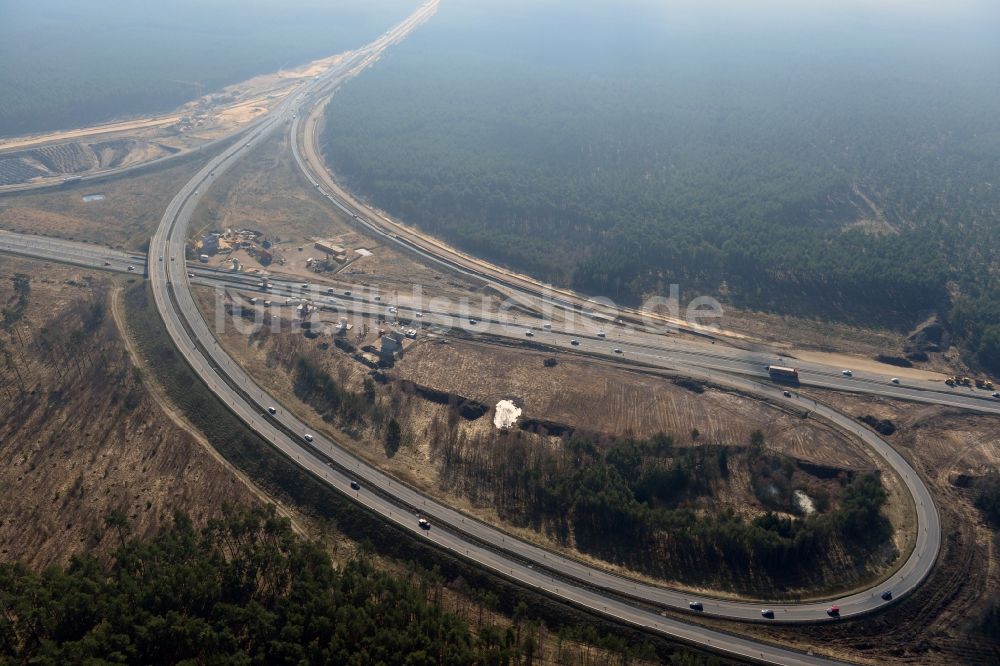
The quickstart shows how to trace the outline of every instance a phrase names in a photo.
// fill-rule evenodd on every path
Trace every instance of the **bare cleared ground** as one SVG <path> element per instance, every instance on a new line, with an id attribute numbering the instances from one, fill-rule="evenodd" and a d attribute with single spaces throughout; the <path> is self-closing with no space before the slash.
<path id="1" fill-rule="evenodd" d="M 161 116 L 124 121 L 107 123 L 90 127 L 25 136 L 0 139 L 0 150 L 5 152 L 39 147 L 45 145 L 63 143 L 74 140 L 84 140 L 99 136 L 118 133 L 135 132 L 145 129 L 173 124 L 180 120 L 180 115 L 175 113 Z"/>
<path id="2" fill-rule="evenodd" d="M 286 133 L 276 135 L 254 150 L 249 157 L 224 175 L 204 196 L 191 221 L 189 235 L 194 240 L 207 231 L 248 228 L 259 230 L 274 244 L 275 261 L 267 268 L 243 252 L 233 253 L 251 271 L 296 276 L 317 284 L 326 282 L 356 285 L 377 285 L 389 302 L 397 294 L 410 295 L 414 285 L 422 285 L 427 295 L 457 298 L 475 293 L 478 288 L 452 275 L 428 268 L 395 248 L 362 233 L 337 209 L 312 188 L 296 167 Z M 332 272 L 318 273 L 306 267 L 306 260 L 323 258 L 323 254 L 314 248 L 314 241 L 330 240 L 346 249 L 348 260 Z M 210 259 L 211 265 L 222 265 L 229 255 L 218 255 Z M 371 252 L 371 257 L 357 254 L 358 248 Z"/>
<path id="3" fill-rule="evenodd" d="M 646 437 L 661 432 L 676 434 L 683 443 L 694 428 L 700 432 L 699 442 L 747 445 L 754 430 L 761 430 L 769 447 L 777 452 L 821 464 L 852 469 L 870 469 L 871 461 L 837 432 L 817 422 L 804 422 L 797 414 L 781 411 L 750 397 L 711 388 L 699 394 L 676 385 L 667 379 L 621 370 L 568 354 L 545 354 L 452 341 L 447 344 L 426 343 L 415 347 L 394 368 L 396 376 L 492 404 L 503 398 L 516 398 L 523 406 L 525 417 L 543 418 L 595 432 Z M 543 359 L 549 357 L 558 359 L 556 367 L 544 368 Z"/>
<path id="4" fill-rule="evenodd" d="M 797 358 L 817 360 L 834 364 L 843 363 L 845 367 L 917 377 L 927 372 L 953 374 L 966 371 L 966 367 L 955 348 L 943 353 L 930 353 L 928 362 L 916 362 L 912 370 L 880 363 L 873 359 L 880 354 L 902 357 L 907 333 L 881 328 L 868 328 L 837 322 L 747 310 L 726 305 L 720 325 L 727 330 L 732 330 L 786 351 L 790 355 Z"/>
<path id="5" fill-rule="evenodd" d="M 169 114 L 138 118 L 83 128 L 0 140 L 0 186 L 27 183 L 58 182 L 68 177 L 138 164 L 199 147 L 211 140 L 219 138 L 264 115 L 302 82 L 332 66 L 341 56 L 337 55 L 315 61 L 297 69 L 262 75 L 230 86 L 187 103 Z"/>
<path id="6" fill-rule="evenodd" d="M 77 185 L 34 193 L 0 196 L 0 228 L 23 233 L 29 233 L 92 242 L 116 248 L 135 250 L 145 247 L 159 222 L 170 200 L 182 186 L 200 167 L 197 160 L 178 164 L 146 174 L 113 180 L 95 185 Z M 102 193 L 106 198 L 98 201 L 84 201 L 82 197 L 92 193 Z"/>
<path id="7" fill-rule="evenodd" d="M 0 256 L 0 303 L 12 308 L 15 274 L 31 275 L 28 306 L 20 320 L 0 329 L 0 341 L 11 356 L 11 362 L 0 369 L 0 385 L 4 393 L 0 418 L 0 447 L 6 463 L 0 467 L 0 503 L 5 509 L 0 521 L 0 560 L 20 560 L 35 568 L 55 563 L 66 563 L 72 555 L 88 552 L 108 553 L 118 545 L 118 535 L 103 523 L 113 510 L 124 512 L 135 534 L 151 535 L 178 510 L 188 512 L 198 525 L 217 514 L 224 503 L 254 504 L 260 499 L 230 470 L 163 410 L 128 354 L 110 312 L 111 283 L 102 275 L 65 268 L 52 268 L 40 277 L 33 264 Z M 105 313 L 98 327 L 74 343 L 75 330 L 81 330 L 80 314 L 97 304 L 103 304 Z"/>

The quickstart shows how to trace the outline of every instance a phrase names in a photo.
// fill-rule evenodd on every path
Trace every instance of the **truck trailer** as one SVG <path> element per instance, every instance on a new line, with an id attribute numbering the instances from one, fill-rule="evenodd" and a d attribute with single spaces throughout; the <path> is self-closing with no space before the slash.
<path id="1" fill-rule="evenodd" d="M 798 372 L 795 368 L 771 365 L 767 369 L 771 380 L 795 383 L 799 382 Z"/>

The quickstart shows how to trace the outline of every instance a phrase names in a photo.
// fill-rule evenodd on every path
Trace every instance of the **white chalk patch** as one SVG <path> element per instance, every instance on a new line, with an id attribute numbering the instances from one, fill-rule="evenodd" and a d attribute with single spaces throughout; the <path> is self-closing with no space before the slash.
<path id="1" fill-rule="evenodd" d="M 800 510 L 806 515 L 810 515 L 816 512 L 815 506 L 813 501 L 806 493 L 801 490 L 795 490 L 793 494 L 796 503 Z"/>
<path id="2" fill-rule="evenodd" d="M 499 429 L 508 429 L 512 427 L 522 412 L 511 400 L 502 400 L 497 403 L 495 410 L 494 425 Z"/>

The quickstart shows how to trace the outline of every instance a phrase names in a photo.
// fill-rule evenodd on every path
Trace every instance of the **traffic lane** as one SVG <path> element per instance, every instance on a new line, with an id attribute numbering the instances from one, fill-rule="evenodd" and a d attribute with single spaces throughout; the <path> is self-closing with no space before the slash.
<path id="1" fill-rule="evenodd" d="M 651 349 L 683 350 L 693 354 L 703 354 L 710 357 L 736 359 L 757 365 L 755 369 L 759 375 L 765 375 L 769 365 L 783 365 L 796 367 L 801 376 L 821 377 L 847 389 L 855 385 L 872 386 L 887 394 L 896 387 L 917 391 L 930 391 L 945 398 L 954 397 L 956 389 L 945 386 L 942 375 L 941 381 L 931 379 L 902 379 L 898 385 L 891 381 L 895 374 L 888 369 L 883 374 L 866 371 L 855 371 L 849 368 L 814 362 L 802 362 L 790 357 L 785 357 L 772 353 L 748 351 L 725 345 L 714 345 L 706 342 L 680 339 L 676 337 L 624 329 L 613 326 L 607 328 L 608 340 L 619 341 L 630 346 Z M 988 392 L 976 393 L 970 390 L 968 397 L 978 398 L 988 401 L 995 400 Z M 847 377 L 842 373 L 845 369 L 851 372 Z"/>
<path id="2" fill-rule="evenodd" d="M 0 231 L 0 247 L 37 253 L 44 258 L 47 254 L 52 255 L 52 259 L 58 261 L 59 257 L 65 256 L 80 260 L 101 261 L 107 260 L 114 261 L 144 261 L 144 257 L 118 251 L 105 247 L 70 241 L 66 241 Z"/>
<path id="3" fill-rule="evenodd" d="M 805 401 L 814 412 L 823 416 L 863 439 L 867 445 L 880 454 L 896 471 L 902 479 L 913 500 L 918 517 L 918 529 L 913 550 L 905 562 L 885 584 L 883 591 L 887 589 L 900 598 L 914 589 L 925 579 L 932 569 L 941 545 L 941 529 L 940 518 L 929 489 L 895 449 L 872 431 L 846 416 L 818 402 L 806 398 Z M 865 591 L 843 598 L 846 603 L 856 606 L 866 603 Z M 876 607 L 879 601 L 874 589 L 869 591 L 869 603 Z"/>
<path id="4" fill-rule="evenodd" d="M 647 345 L 640 346 L 614 340 L 581 336 L 573 338 L 580 342 L 577 346 L 565 340 L 568 335 L 553 331 L 535 330 L 530 338 L 526 335 L 524 326 L 506 324 L 492 328 L 491 332 L 535 342 L 625 359 L 650 360 L 657 364 L 669 364 L 681 361 L 688 365 L 735 372 L 764 379 L 770 376 L 756 358 L 742 358 L 735 354 L 729 355 L 689 350 L 666 341 L 661 348 L 652 348 Z M 842 377 L 835 373 L 800 372 L 800 384 L 858 393 L 865 393 L 904 400 L 930 403 L 969 409 L 994 414 L 1000 414 L 1000 401 L 985 394 L 958 395 L 935 388 L 929 389 L 876 381 L 868 381 Z M 793 392 L 797 387 L 786 383 L 783 388 Z M 615 348 L 623 350 L 621 354 L 614 353 Z"/>
<path id="5" fill-rule="evenodd" d="M 128 266 L 133 265 L 134 269 L 141 273 L 144 262 L 133 263 L 134 260 L 122 260 L 112 257 L 104 258 L 86 254 L 66 252 L 61 252 L 56 256 L 49 250 L 22 244 L 0 241 L 0 252 L 7 254 L 45 261 L 67 264 L 89 269 L 128 272 Z"/>
<path id="6" fill-rule="evenodd" d="M 696 366 L 728 371 L 766 379 L 770 377 L 756 354 L 741 356 L 738 350 L 710 352 L 665 338 L 659 348 L 648 344 L 636 345 L 604 338 L 585 336 L 573 337 L 558 330 L 533 329 L 533 336 L 527 337 L 525 325 L 482 320 L 475 326 L 467 324 L 468 317 L 463 314 L 424 310 L 420 322 L 411 322 L 411 326 L 442 326 L 448 328 L 460 327 L 465 333 L 498 335 L 514 339 L 520 338 L 573 351 L 595 353 L 611 356 L 619 343 L 623 353 L 616 357 L 652 362 L 656 366 L 681 361 Z M 1000 401 L 985 394 L 958 395 L 944 391 L 896 385 L 888 381 L 869 381 L 862 377 L 843 377 L 837 372 L 804 372 L 800 373 L 801 384 L 850 392 L 874 394 L 885 397 L 938 404 L 1000 414 Z M 306 299 L 347 313 L 378 314 L 387 319 L 406 317 L 406 306 L 400 306 L 397 315 L 387 312 L 387 303 L 369 301 L 365 305 L 363 294 L 352 294 L 350 301 L 312 289 L 301 290 L 301 283 L 284 282 L 279 278 L 269 278 L 275 288 L 265 293 L 292 299 Z"/>
<path id="7" fill-rule="evenodd" d="M 766 367 L 773 364 L 790 363 L 788 359 L 758 352 L 750 352 L 724 346 L 715 347 L 703 342 L 679 340 L 671 336 L 624 332 L 609 326 L 609 337 L 597 338 L 596 331 L 602 327 L 595 321 L 586 321 L 583 332 L 566 331 L 555 325 L 551 331 L 543 329 L 543 319 L 524 320 L 519 323 L 501 322 L 486 316 L 479 316 L 480 329 L 464 325 L 468 315 L 432 311 L 428 313 L 452 319 L 445 321 L 435 320 L 435 323 L 462 327 L 467 332 L 482 330 L 490 331 L 493 326 L 532 328 L 537 331 L 536 335 L 572 336 L 584 339 L 615 341 L 628 346 L 633 352 L 642 349 L 673 353 L 679 352 L 747 364 L 743 371 L 758 376 L 767 376 Z M 878 375 L 862 372 L 855 373 L 850 377 L 844 377 L 841 371 L 820 363 L 797 364 L 804 379 L 821 378 L 824 385 L 857 392 L 873 392 L 882 395 L 907 399 L 915 395 L 914 391 L 927 391 L 951 405 L 969 404 L 965 400 L 980 400 L 989 403 L 996 399 L 987 393 L 970 392 L 956 396 L 954 389 L 945 389 L 941 384 L 927 380 L 914 381 L 908 380 L 897 386 L 890 381 L 892 374 Z M 314 288 L 297 293 L 288 293 L 288 297 L 299 297 L 320 300 L 325 295 Z M 412 309 L 401 303 L 399 317 L 405 316 Z M 290 283 L 282 286 L 284 290 L 294 292 L 297 286 Z M 277 285 L 281 279 L 272 275 L 269 279 Z M 501 334 L 510 335 L 510 330 L 500 329 Z"/>
<path id="8" fill-rule="evenodd" d="M 734 370 L 760 377 L 768 377 L 767 367 L 778 362 L 770 355 L 694 341 L 684 341 L 672 336 L 661 335 L 637 341 L 612 328 L 607 338 L 598 337 L 595 331 L 601 327 L 591 323 L 589 331 L 579 334 L 554 327 L 550 330 L 543 329 L 543 319 L 522 321 L 518 323 L 502 322 L 481 316 L 478 328 L 466 325 L 467 315 L 428 311 L 429 314 L 445 317 L 444 321 L 435 318 L 434 323 L 459 327 L 468 332 L 497 332 L 514 338 L 529 327 L 533 332 L 533 338 L 559 344 L 561 337 L 573 337 L 580 340 L 591 340 L 598 345 L 603 341 L 620 344 L 623 350 L 657 352 L 668 354 L 684 354 L 687 359 L 698 356 L 743 366 L 731 365 Z M 846 377 L 832 366 L 811 363 L 801 366 L 800 373 L 804 384 L 812 383 L 854 392 L 863 392 L 907 399 L 929 392 L 933 398 L 953 406 L 974 405 L 990 411 L 999 405 L 989 393 L 972 393 L 956 396 L 952 390 L 943 388 L 943 384 L 929 381 L 892 383 L 890 374 L 880 375 L 856 373 L 851 377 Z M 400 317 L 405 315 L 406 305 L 399 305 Z M 726 367 L 714 361 L 709 367 Z M 305 297 L 320 298 L 306 292 Z"/>
<path id="9" fill-rule="evenodd" d="M 725 370 L 762 378 L 769 377 L 764 365 L 755 356 L 743 357 L 736 352 L 724 353 L 713 353 L 687 348 L 668 338 L 660 347 L 655 347 L 586 336 L 573 337 L 579 344 L 565 343 L 566 334 L 556 331 L 534 330 L 531 339 L 525 335 L 523 326 L 507 325 L 495 330 L 511 337 L 519 337 L 543 344 L 550 344 L 625 358 L 650 359 L 660 362 L 672 362 L 682 358 L 687 364 L 719 370 Z M 863 378 L 845 378 L 836 373 L 800 372 L 800 383 L 845 391 L 870 393 L 888 397 L 976 409 L 984 412 L 1000 414 L 1000 402 L 986 394 L 958 395 L 935 388 L 927 389 L 894 384 L 889 381 L 868 381 Z M 623 354 L 614 354 L 614 348 L 620 348 Z M 789 390 L 794 390 L 794 386 L 788 385 Z"/>
<path id="10" fill-rule="evenodd" d="M 0 240 L 13 243 L 22 243 L 41 248 L 65 248 L 69 251 L 78 251 L 84 253 L 94 253 L 98 252 L 102 255 L 115 256 L 124 258 L 135 256 L 126 252 L 98 245 L 58 238 L 0 230 Z"/>

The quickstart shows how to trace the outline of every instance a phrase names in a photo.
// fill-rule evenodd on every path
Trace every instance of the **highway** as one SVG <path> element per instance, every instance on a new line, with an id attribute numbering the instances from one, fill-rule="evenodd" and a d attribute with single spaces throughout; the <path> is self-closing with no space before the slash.
<path id="1" fill-rule="evenodd" d="M 740 658 L 783 664 L 821 664 L 830 660 L 676 620 L 637 605 L 631 601 L 687 612 L 690 595 L 626 579 L 547 551 L 466 516 L 393 479 L 339 447 L 336 442 L 315 431 L 266 393 L 219 345 L 197 307 L 190 292 L 190 284 L 227 284 L 249 291 L 254 286 L 233 284 L 239 277 L 184 264 L 187 225 L 202 195 L 212 183 L 273 132 L 285 127 L 296 130 L 299 110 L 355 75 L 434 13 L 436 1 L 421 6 L 413 15 L 288 98 L 234 144 L 222 149 L 172 199 L 152 240 L 148 268 L 156 305 L 173 340 L 189 365 L 238 417 L 294 462 L 401 529 L 508 578 L 546 594 L 621 621 Z M 892 578 L 877 587 L 836 600 L 793 604 L 763 604 L 699 597 L 706 615 L 756 622 L 837 622 L 826 615 L 828 605 L 839 604 L 843 618 L 865 614 L 907 596 L 929 574 L 940 548 L 941 525 L 929 491 L 919 477 L 883 439 L 851 418 L 801 396 L 783 397 L 782 387 L 753 381 L 765 375 L 764 364 L 777 362 L 773 355 L 685 341 L 676 336 L 653 336 L 641 331 L 606 331 L 611 339 L 565 331 L 536 330 L 530 340 L 559 348 L 672 369 L 779 402 L 787 400 L 859 438 L 898 473 L 912 496 L 918 523 L 915 549 Z M 976 395 L 952 394 L 930 386 L 895 386 L 876 374 L 846 378 L 827 367 L 802 366 L 802 383 L 1000 413 L 1000 405 Z M 41 250 L 49 260 L 116 270 L 136 260 L 136 256 L 64 241 L 0 234 L 0 249 L 25 256 Z M 376 315 L 385 305 L 369 299 L 310 294 L 314 301 L 356 313 Z M 484 321 L 478 325 L 484 334 L 525 340 L 525 322 Z M 427 328 L 453 323 L 459 313 L 422 312 Z M 325 191 L 331 201 L 352 215 L 371 215 Z M 294 293 L 296 284 L 274 278 L 275 293 Z M 584 305 L 560 294 L 555 301 L 579 311 Z M 434 527 L 424 532 L 417 526 L 416 514 L 428 517 Z M 759 611 L 766 606 L 774 610 L 775 620 L 765 620 Z M 362 484 L 360 492 L 349 489 L 352 479 Z M 893 592 L 892 602 L 881 599 L 883 590 Z M 482 279 L 473 266 L 460 267 Z M 311 444 L 304 441 L 305 432 L 314 435 Z"/>
<path id="2" fill-rule="evenodd" d="M 794 407 L 810 410 L 854 434 L 892 463 L 901 474 L 918 508 L 926 510 L 914 554 L 886 587 L 898 598 L 918 583 L 929 571 L 934 560 L 925 553 L 937 553 L 941 531 L 927 489 L 888 445 L 870 431 L 852 420 L 806 398 L 794 396 Z M 702 351 L 686 352 L 634 347 L 620 347 L 627 357 L 647 355 L 641 362 L 658 367 L 685 370 L 687 374 L 739 389 L 763 395 L 776 402 L 785 401 L 781 387 L 763 386 L 733 376 L 764 372 L 754 362 L 726 357 L 725 352 L 745 353 L 740 350 L 722 348 L 707 357 Z M 75 264 L 124 271 L 126 265 L 142 258 L 80 243 L 4 233 L 0 235 L 0 251 L 16 248 L 20 254 L 66 260 Z M 268 280 L 273 287 L 264 295 L 274 300 L 307 298 L 320 307 L 332 309 L 336 313 L 388 318 L 387 303 L 374 301 L 375 292 L 363 294 L 354 290 L 349 298 L 341 292 L 329 294 L 331 288 L 313 284 L 305 291 L 297 281 L 272 276 Z M 181 269 L 195 275 L 194 283 L 239 290 L 248 296 L 258 294 L 260 277 L 236 274 L 194 265 Z M 564 332 L 539 330 L 534 335 L 539 342 L 558 348 L 615 358 L 611 340 L 581 336 L 572 339 Z M 672 608 L 684 608 L 690 599 L 686 596 L 628 583 L 609 586 L 602 576 L 593 584 L 626 596 L 634 596 Z M 777 605 L 773 607 L 779 621 L 812 621 L 825 618 L 826 603 L 815 604 Z M 758 604 L 736 604 L 702 598 L 704 613 L 757 620 L 760 608 Z M 877 608 L 883 602 L 874 589 L 839 601 L 843 617 Z M 477 334 L 522 339 L 525 324 L 503 324 L 486 320 L 466 328 Z M 553 566 L 557 559 L 538 549 L 512 551 L 510 547 L 518 544 L 501 534 L 502 549 L 546 568 Z M 428 507 L 420 496 L 408 496 L 401 505 L 420 508 L 438 524 L 465 520 L 464 516 L 446 514 L 436 505 Z M 424 311 L 420 319 L 424 330 L 455 325 L 456 313 Z M 594 573 L 574 562 L 569 566 L 560 563 L 559 573 L 592 580 Z M 380 475 L 363 474 L 356 474 L 370 487 L 391 487 L 391 480 Z M 256 411 L 262 416 L 268 401 L 257 387 Z M 895 387 L 882 381 L 868 390 L 907 391 L 907 387 Z M 295 421 L 284 424 L 294 433 L 306 433 L 307 425 Z M 971 405 L 984 411 L 1000 414 L 1000 404 Z M 177 264 L 167 254 L 153 257 L 157 265 Z M 292 437 L 293 449 L 313 453 L 296 438 Z M 849 381 L 833 373 L 826 373 L 832 382 Z M 247 376 L 239 376 L 240 386 L 254 385 Z M 221 365 L 231 364 L 228 374 L 232 375 L 232 361 L 222 357 Z M 484 541 L 484 534 L 472 534 L 477 539 Z M 931 395 L 917 397 L 936 402 Z M 109 268 L 103 264 L 111 261 L 118 262 Z M 333 443 L 317 442 L 317 448 Z M 411 321 L 417 321 L 415 313 L 410 312 Z M 398 510 L 401 503 L 398 496 L 395 501 Z M 196 323 L 203 320 L 195 313 Z M 812 381 L 807 374 L 803 381 Z M 283 311 L 280 306 L 271 311 Z"/>
<path id="3" fill-rule="evenodd" d="M 469 311 L 414 306 L 397 297 L 390 302 L 374 288 L 336 278 L 312 283 L 304 290 L 300 279 L 268 274 L 267 279 L 274 287 L 263 293 L 258 286 L 262 276 L 207 267 L 198 263 L 187 264 L 191 284 L 223 288 L 245 296 L 248 309 L 250 296 L 274 300 L 274 307 L 266 312 L 258 305 L 260 325 L 268 325 L 268 312 L 286 318 L 294 317 L 291 307 L 282 307 L 284 299 L 307 300 L 318 307 L 322 315 L 379 318 L 399 321 L 402 329 L 417 328 L 421 335 L 428 331 L 455 332 L 474 337 L 498 337 L 575 353 L 668 369 L 687 367 L 768 380 L 767 364 L 792 363 L 800 370 L 800 385 L 938 405 L 1000 415 L 1000 402 L 989 391 L 945 386 L 943 382 L 904 380 L 898 385 L 890 383 L 891 373 L 855 372 L 852 378 L 843 376 L 840 369 L 818 363 L 803 363 L 768 352 L 748 351 L 721 344 L 715 345 L 682 336 L 655 334 L 583 320 L 570 327 L 554 323 L 551 330 L 544 329 L 545 321 L 521 315 L 517 322 L 497 318 L 488 312 L 475 312 L 477 325 L 469 324 Z M 146 256 L 79 242 L 0 230 L 0 252 L 97 269 L 125 272 L 130 264 L 139 275 L 143 272 Z M 597 336 L 597 331 L 606 328 L 606 337 Z M 524 333 L 530 328 L 533 334 L 529 339 Z M 397 308 L 397 313 L 388 312 L 389 306 Z M 342 295 L 345 290 L 353 292 L 350 297 Z"/>
<path id="4" fill-rule="evenodd" d="M 744 657 L 762 659 L 776 663 L 823 663 L 822 659 L 673 620 L 594 589 L 598 586 L 633 596 L 647 596 L 666 605 L 685 609 L 687 598 L 679 593 L 637 583 L 584 566 L 576 561 L 554 555 L 469 518 L 393 480 L 339 448 L 336 443 L 316 433 L 312 444 L 307 444 L 302 437 L 309 427 L 274 401 L 219 346 L 197 308 L 190 293 L 187 266 L 171 257 L 183 257 L 187 225 L 198 201 L 198 195 L 260 141 L 295 114 L 297 95 L 246 136 L 246 144 L 230 147 L 208 162 L 170 203 L 152 240 L 149 273 L 155 300 L 170 335 L 189 364 L 218 396 L 246 423 L 294 461 L 400 527 L 487 568 L 541 591 L 601 613 L 685 640 Z M 355 55 L 363 62 L 372 60 L 381 49 L 416 26 L 437 6 L 429 2 L 403 23 Z M 323 77 L 331 79 L 348 75 L 359 60 L 353 55 Z M 430 517 L 434 528 L 425 532 L 417 526 L 414 511 Z M 757 605 L 743 604 L 741 616 L 760 618 Z M 348 483 L 354 478 L 364 485 L 361 492 L 352 493 Z M 824 615 L 807 618 L 811 611 L 802 609 L 800 619 L 821 619 Z M 278 407 L 276 415 L 267 414 L 269 405 Z"/>
<path id="5" fill-rule="evenodd" d="M 103 269 L 126 272 L 129 265 L 133 266 L 135 271 L 141 274 L 146 260 L 145 255 L 117 250 L 97 245 L 48 237 L 23 234 L 0 230 L 0 252 L 79 266 L 87 268 Z"/>

